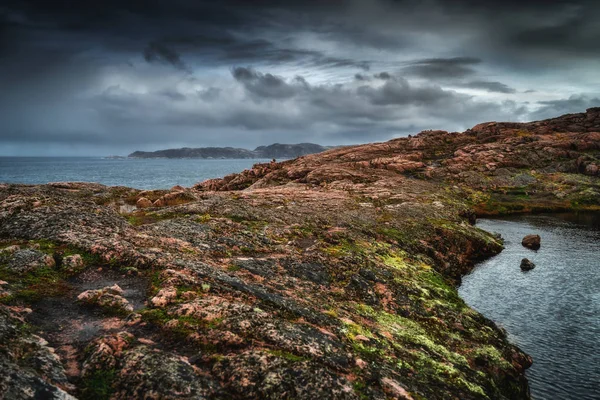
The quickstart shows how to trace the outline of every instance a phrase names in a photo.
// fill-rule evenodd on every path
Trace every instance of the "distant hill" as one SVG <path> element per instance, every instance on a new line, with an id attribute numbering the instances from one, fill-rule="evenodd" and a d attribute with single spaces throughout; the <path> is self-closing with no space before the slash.
<path id="1" fill-rule="evenodd" d="M 289 144 L 282 144 L 277 143 L 266 146 L 260 146 L 253 150 L 229 147 L 179 148 L 181 149 L 169 149 L 150 152 L 138 151 L 132 153 L 127 157 L 136 158 L 192 158 L 215 159 L 241 159 L 264 158 L 273 158 L 277 159 L 286 158 L 295 158 L 304 155 L 318 153 L 335 147 L 332 146 L 323 146 L 311 143 Z"/>

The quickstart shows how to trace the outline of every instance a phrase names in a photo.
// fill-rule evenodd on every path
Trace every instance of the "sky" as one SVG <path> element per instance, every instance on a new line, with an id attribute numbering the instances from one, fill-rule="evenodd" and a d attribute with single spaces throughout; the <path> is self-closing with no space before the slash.
<path id="1" fill-rule="evenodd" d="M 328 146 L 383 141 L 429 129 L 463 131 L 482 121 L 533 121 L 600 106 L 600 1 L 594 0 L 511 0 L 497 1 L 475 0 L 257 0 L 217 1 L 185 0 L 23 1 L 3 0 L 0 4 L 0 156 L 125 155 L 133 151 L 183 147 L 227 146 L 251 148 L 264 144 L 312 142 Z"/>

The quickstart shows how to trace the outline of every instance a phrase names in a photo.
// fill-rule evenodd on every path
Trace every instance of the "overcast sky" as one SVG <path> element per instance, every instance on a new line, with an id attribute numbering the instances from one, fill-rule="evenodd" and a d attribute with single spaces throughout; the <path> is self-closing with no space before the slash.
<path id="1" fill-rule="evenodd" d="M 480 0 L 302 0 L 207 1 L 191 0 L 18 1 L 4 0 L 0 3 L 0 155 L 106 155 L 174 147 L 231 146 L 252 148 L 260 144 L 312 142 L 328 145 L 381 141 L 429 129 L 464 130 L 485 120 L 526 121 L 581 111 L 600 103 L 600 2 L 596 0 L 553 1 L 539 0 L 484 1 Z"/>

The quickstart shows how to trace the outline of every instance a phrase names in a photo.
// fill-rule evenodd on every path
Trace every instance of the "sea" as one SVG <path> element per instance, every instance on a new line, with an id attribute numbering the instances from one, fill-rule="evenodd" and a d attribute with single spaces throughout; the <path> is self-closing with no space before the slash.
<path id="1" fill-rule="evenodd" d="M 533 364 L 526 374 L 530 383 L 532 399 L 541 400 L 577 400 L 600 399 L 600 213 L 568 213 L 545 215 L 525 215 L 499 219 L 481 219 L 476 226 L 487 231 L 499 233 L 505 240 L 505 249 L 498 255 L 478 265 L 471 274 L 464 277 L 459 292 L 462 298 L 471 306 L 507 330 L 510 340 L 534 358 Z M 522 238 L 528 234 L 540 234 L 542 247 L 535 252 L 520 245 Z M 537 265 L 533 270 L 525 272 L 520 271 L 520 261 L 526 257 Z"/>
<path id="2" fill-rule="evenodd" d="M 239 172 L 251 168 L 254 164 L 272 161 L 268 159 L 166 159 L 160 158 L 144 159 L 126 158 L 122 159 L 95 157 L 0 157 L 0 183 L 46 184 L 50 182 L 73 181 L 95 182 L 111 186 L 125 186 L 140 189 L 167 189 L 177 185 L 188 187 L 207 179 L 222 177 L 229 174 Z"/>

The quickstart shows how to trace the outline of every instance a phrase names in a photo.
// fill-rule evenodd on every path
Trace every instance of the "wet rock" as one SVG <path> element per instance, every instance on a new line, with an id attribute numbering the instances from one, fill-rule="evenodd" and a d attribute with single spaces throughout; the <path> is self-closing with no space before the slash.
<path id="1" fill-rule="evenodd" d="M 535 235 L 531 234 L 533 235 L 526 235 L 522 240 L 522 245 L 530 249 L 536 250 L 540 249 L 541 239 L 539 235 Z"/>
<path id="2" fill-rule="evenodd" d="M 526 258 L 523 258 L 520 265 L 521 270 L 526 271 L 527 271 L 531 270 L 535 268 L 535 264 Z"/>
<path id="3" fill-rule="evenodd" d="M 116 283 L 115 285 L 96 290 L 88 290 L 78 295 L 77 300 L 82 303 L 99 306 L 110 312 L 121 313 L 126 312 L 128 313 L 133 311 L 133 307 L 123 296 L 124 292 Z"/>

